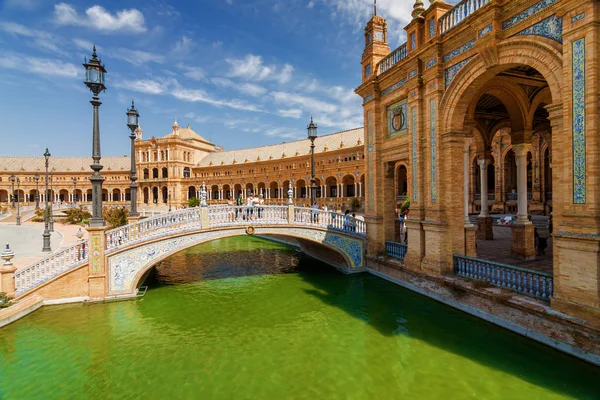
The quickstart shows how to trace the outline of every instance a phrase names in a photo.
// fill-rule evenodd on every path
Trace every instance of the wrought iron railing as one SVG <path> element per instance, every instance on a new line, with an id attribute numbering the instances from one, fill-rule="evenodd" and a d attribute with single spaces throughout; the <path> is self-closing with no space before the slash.
<path id="1" fill-rule="evenodd" d="M 459 255 L 454 255 L 454 274 L 473 279 L 486 281 L 493 285 L 509 289 L 523 294 L 542 299 L 547 300 L 551 298 L 553 294 L 553 279 L 552 275 L 523 268 Z"/>
<path id="2" fill-rule="evenodd" d="M 440 17 L 438 22 L 441 34 L 443 34 L 462 22 L 469 16 L 490 2 L 492 0 L 463 0 Z"/>
<path id="3" fill-rule="evenodd" d="M 222 226 L 228 226 L 242 224 L 288 224 L 288 207 L 275 205 L 271 206 L 264 205 L 250 206 L 238 206 L 218 205 L 208 207 L 209 227 Z"/>
<path id="4" fill-rule="evenodd" d="M 387 256 L 401 260 L 404 260 L 404 258 L 408 249 L 408 245 L 405 243 L 401 243 L 389 241 L 386 241 L 386 252 Z"/>
<path id="5" fill-rule="evenodd" d="M 404 43 L 381 60 L 378 65 L 379 70 L 379 74 L 381 74 L 392 68 L 396 64 L 407 56 L 407 45 L 408 44 Z"/>
<path id="6" fill-rule="evenodd" d="M 294 207 L 294 222 L 298 224 L 318 226 L 324 228 L 366 236 L 366 223 L 363 221 L 348 215 L 337 214 L 336 212 L 302 207 Z"/>
<path id="7" fill-rule="evenodd" d="M 201 229 L 201 224 L 200 207 L 195 207 L 162 214 L 149 218 L 140 220 L 127 225 L 110 230 L 106 232 L 106 250 L 111 251 L 124 246 L 176 233 Z"/>
<path id="8" fill-rule="evenodd" d="M 68 270 L 72 269 L 88 260 L 88 240 L 82 240 L 76 244 L 48 256 L 20 270 L 15 273 L 15 294 L 20 295 L 29 290 L 34 288 L 56 276 Z"/>

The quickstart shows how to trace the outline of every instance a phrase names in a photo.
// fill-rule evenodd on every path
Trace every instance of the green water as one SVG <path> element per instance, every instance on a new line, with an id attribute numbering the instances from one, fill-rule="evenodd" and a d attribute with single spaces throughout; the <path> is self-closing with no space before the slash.
<path id="1" fill-rule="evenodd" d="M 600 398 L 600 369 L 369 275 L 346 276 L 318 262 L 299 257 L 296 252 L 281 245 L 253 238 L 233 238 L 198 246 L 163 262 L 149 278 L 150 289 L 142 300 L 104 304 L 45 307 L 31 315 L 0 330 L 0 399 L 398 399 L 527 399 Z"/>

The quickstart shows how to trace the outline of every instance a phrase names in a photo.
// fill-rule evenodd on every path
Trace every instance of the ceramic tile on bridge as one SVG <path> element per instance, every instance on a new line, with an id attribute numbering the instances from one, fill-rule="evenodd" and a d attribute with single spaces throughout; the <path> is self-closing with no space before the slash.
<path id="1" fill-rule="evenodd" d="M 535 260 L 525 261 L 511 256 L 512 238 L 512 231 L 510 227 L 504 226 L 493 226 L 494 240 L 489 241 L 483 240 L 477 240 L 477 258 L 488 260 L 521 267 L 552 274 L 553 259 L 552 248 L 552 237 L 548 238 L 548 246 L 543 256 L 536 256 Z"/>

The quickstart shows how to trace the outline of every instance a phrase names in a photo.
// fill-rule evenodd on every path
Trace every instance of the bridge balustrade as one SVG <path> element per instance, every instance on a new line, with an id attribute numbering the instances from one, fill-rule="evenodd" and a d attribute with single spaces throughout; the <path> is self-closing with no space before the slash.
<path id="1" fill-rule="evenodd" d="M 264 205 L 260 206 L 238 206 L 218 205 L 218 206 L 208 206 L 209 227 L 237 225 L 238 224 L 288 224 L 287 217 L 288 206 L 273 205 L 273 206 Z"/>
<path id="2" fill-rule="evenodd" d="M 66 271 L 84 263 L 88 261 L 88 240 L 82 240 L 76 244 L 53 254 L 39 261 L 20 270 L 15 273 L 15 293 L 17 296 L 28 290 L 37 286 Z"/>
<path id="3" fill-rule="evenodd" d="M 169 235 L 176 232 L 182 232 L 201 229 L 201 221 L 200 208 L 196 207 L 162 214 L 107 231 L 106 234 L 106 249 L 110 251 L 133 243 L 145 241 L 156 238 Z"/>
<path id="4" fill-rule="evenodd" d="M 402 60 L 407 57 L 407 45 L 408 44 L 404 43 L 381 60 L 378 65 L 379 67 L 379 74 L 382 74 L 390 69 L 396 64 Z"/>
<path id="5" fill-rule="evenodd" d="M 401 243 L 390 241 L 386 241 L 386 252 L 387 256 L 401 260 L 404 260 L 406 254 L 409 246 L 405 243 Z"/>
<path id="6" fill-rule="evenodd" d="M 334 213 L 336 212 L 303 207 L 294 207 L 294 222 L 303 225 L 311 225 L 334 230 L 366 236 L 366 224 L 364 221 L 351 217 L 346 218 L 345 215 Z"/>
<path id="7" fill-rule="evenodd" d="M 454 255 L 454 274 L 473 279 L 486 281 L 493 285 L 506 288 L 526 295 L 546 300 L 550 299 L 553 294 L 553 279 L 552 275 L 544 273 L 499 263 L 458 255 Z"/>
<path id="8" fill-rule="evenodd" d="M 443 34 L 463 22 L 468 17 L 487 4 L 492 0 L 463 0 L 440 17 L 438 22 L 440 29 L 440 33 Z"/>

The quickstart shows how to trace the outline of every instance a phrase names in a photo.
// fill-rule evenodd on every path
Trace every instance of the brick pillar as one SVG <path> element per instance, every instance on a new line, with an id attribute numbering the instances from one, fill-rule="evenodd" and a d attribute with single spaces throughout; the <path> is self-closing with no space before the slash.
<path id="1" fill-rule="evenodd" d="M 209 227 L 209 223 L 208 206 L 202 206 L 201 208 L 200 206 L 201 223 L 201 227 L 202 229 L 206 229 Z"/>
<path id="2" fill-rule="evenodd" d="M 89 236 L 88 254 L 89 263 L 88 270 L 88 291 L 90 300 L 103 300 L 106 296 L 108 289 L 108 267 L 105 252 L 106 245 L 105 236 L 106 227 L 87 227 Z"/>
<path id="3" fill-rule="evenodd" d="M 0 265 L 0 292 L 5 292 L 8 297 L 13 297 L 14 299 L 15 293 L 15 281 L 14 276 L 17 269 L 14 265 Z"/>
<path id="4" fill-rule="evenodd" d="M 293 224 L 294 222 L 294 204 L 290 204 L 288 205 L 287 216 L 287 220 L 288 224 Z"/>

